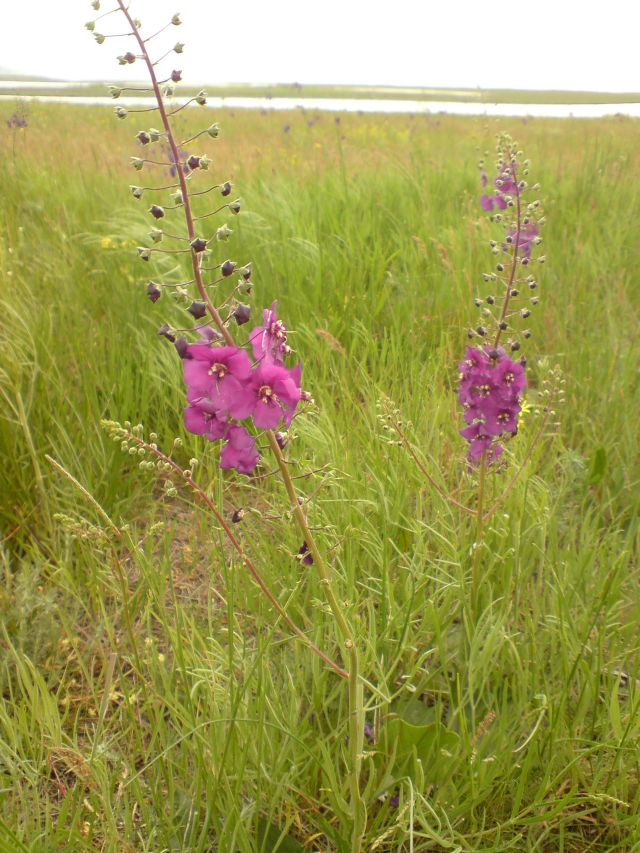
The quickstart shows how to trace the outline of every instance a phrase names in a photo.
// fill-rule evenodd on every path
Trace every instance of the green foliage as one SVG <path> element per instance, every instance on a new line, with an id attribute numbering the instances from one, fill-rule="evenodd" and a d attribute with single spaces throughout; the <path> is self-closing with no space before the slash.
<path id="1" fill-rule="evenodd" d="M 631 851 L 640 845 L 638 595 L 639 428 L 637 228 L 640 171 L 635 124 L 532 121 L 516 130 L 546 195 L 546 266 L 528 354 L 534 386 L 545 376 L 536 353 L 563 367 L 567 401 L 505 506 L 488 524 L 482 556 L 481 616 L 471 625 L 461 606 L 469 583 L 472 525 L 433 490 L 402 450 L 384 441 L 376 404 L 384 393 L 398 406 L 417 448 L 440 485 L 466 501 L 473 493 L 457 431 L 453 388 L 477 280 L 488 263 L 486 218 L 478 211 L 477 147 L 489 147 L 502 122 L 345 116 L 339 128 L 325 115 L 310 129 L 302 116 L 223 115 L 223 146 L 213 163 L 232 172 L 245 203 L 229 250 L 238 262 L 253 260 L 257 311 L 278 297 L 318 410 L 295 424 L 292 457 L 316 474 L 297 483 L 313 499 L 310 511 L 361 643 L 363 673 L 379 692 L 365 692 L 375 742 L 365 745 L 363 784 L 370 818 L 365 849 L 373 851 Z M 275 481 L 255 480 L 250 498 L 217 470 L 215 450 L 183 432 L 181 369 L 170 346 L 154 332 L 167 319 L 180 325 L 181 311 L 164 298 L 153 307 L 144 297 L 145 267 L 132 246 L 149 226 L 127 191 L 127 133 L 99 111 L 33 107 L 26 149 L 12 158 L 7 139 L 0 139 L 0 299 L 0 538 L 2 542 L 0 621 L 0 850 L 212 851 L 344 850 L 346 726 L 344 686 L 282 626 L 190 495 L 176 501 L 98 428 L 101 417 L 144 423 L 167 451 L 180 436 L 179 463 L 200 457 L 196 475 L 227 518 L 241 503 L 254 508 L 237 527 L 279 600 L 316 643 L 339 656 L 314 574 L 294 557 L 300 545 Z M 517 465 L 536 426 L 530 412 L 509 451 Z M 45 460 L 45 453 L 59 461 L 94 497 L 96 506 Z M 259 156 L 243 139 L 264 138 Z M 499 476 L 488 486 L 497 496 L 505 485 Z M 103 512 L 123 533 L 114 538 Z"/>

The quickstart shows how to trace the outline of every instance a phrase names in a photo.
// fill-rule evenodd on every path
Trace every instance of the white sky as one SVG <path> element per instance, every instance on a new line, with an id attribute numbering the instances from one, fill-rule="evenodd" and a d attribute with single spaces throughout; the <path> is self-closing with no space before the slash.
<path id="1" fill-rule="evenodd" d="M 182 69 L 189 84 L 235 82 L 287 82 L 549 89 L 554 88 L 623 91 L 640 91 L 640 49 L 637 42 L 640 25 L 640 0 L 500 0 L 319 0 L 132 0 L 132 12 L 143 21 L 143 32 L 179 11 L 184 24 L 158 37 L 153 44 L 166 49 L 178 40 L 187 43 L 183 54 L 168 60 L 169 66 Z M 99 47 L 82 25 L 96 15 L 87 0 L 0 0 L 0 67 L 14 71 L 71 79 L 112 79 L 135 76 L 138 66 L 120 70 L 114 56 L 129 49 L 129 40 L 112 38 Z M 115 13 L 96 27 L 105 33 L 124 30 Z M 101 0 L 101 13 L 115 7 L 115 0 Z"/>

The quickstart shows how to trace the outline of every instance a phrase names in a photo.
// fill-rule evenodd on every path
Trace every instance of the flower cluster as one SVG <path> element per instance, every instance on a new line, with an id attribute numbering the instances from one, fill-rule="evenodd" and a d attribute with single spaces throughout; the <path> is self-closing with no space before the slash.
<path id="1" fill-rule="evenodd" d="M 520 397 L 527 384 L 523 365 L 511 360 L 503 349 L 477 348 L 469 347 L 460 366 L 459 400 L 464 408 L 464 419 L 468 426 L 461 431 L 461 435 L 469 442 L 468 460 L 472 463 L 477 463 L 484 459 L 488 463 L 500 458 L 503 450 L 499 440 L 504 434 L 516 435 L 518 418 L 521 408 Z"/>
<path id="2" fill-rule="evenodd" d="M 29 126 L 25 116 L 14 113 L 7 121 L 7 127 L 11 129 L 25 129 Z"/>
<path id="3" fill-rule="evenodd" d="M 241 474 L 251 474 L 259 460 L 255 437 L 250 434 L 245 427 L 233 422 L 250 419 L 256 429 L 271 430 L 277 428 L 282 421 L 289 428 L 297 406 L 303 395 L 301 388 L 301 364 L 289 369 L 285 366 L 284 359 L 291 351 L 287 344 L 286 325 L 278 319 L 275 302 L 263 312 L 263 324 L 253 329 L 249 336 L 255 361 L 254 365 L 245 350 L 235 346 L 223 346 L 210 342 L 193 343 L 186 346 L 183 353 L 188 405 L 184 413 L 185 427 L 192 433 L 205 436 L 210 441 L 224 440 L 225 444 L 221 453 L 221 468 L 234 468 Z"/>

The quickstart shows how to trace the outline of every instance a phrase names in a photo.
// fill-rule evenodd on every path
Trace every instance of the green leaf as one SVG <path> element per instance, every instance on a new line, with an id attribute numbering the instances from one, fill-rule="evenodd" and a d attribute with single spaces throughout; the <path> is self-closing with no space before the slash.
<path id="1" fill-rule="evenodd" d="M 589 484 L 594 485 L 601 482 L 605 475 L 607 467 L 607 457 L 606 450 L 602 447 L 598 447 L 592 455 L 588 479 Z"/>
<path id="2" fill-rule="evenodd" d="M 258 844 L 256 849 L 270 853 L 301 853 L 305 853 L 304 849 L 301 844 L 288 834 L 283 834 L 283 830 L 261 818 L 258 821 L 257 840 Z"/>

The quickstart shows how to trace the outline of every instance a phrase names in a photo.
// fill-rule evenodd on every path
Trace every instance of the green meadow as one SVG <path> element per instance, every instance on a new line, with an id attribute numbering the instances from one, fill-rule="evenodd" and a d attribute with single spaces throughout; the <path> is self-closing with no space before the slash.
<path id="1" fill-rule="evenodd" d="M 365 745 L 362 784 L 368 810 L 366 851 L 526 851 L 532 853 L 640 850 L 640 570 L 638 564 L 640 361 L 640 152 L 637 120 L 521 120 L 459 118 L 222 111 L 220 139 L 188 150 L 209 152 L 213 182 L 231 180 L 244 205 L 240 216 L 220 215 L 235 231 L 220 257 L 254 265 L 253 320 L 276 298 L 315 404 L 292 427 L 291 467 L 360 645 L 370 739 Z M 177 278 L 188 269 L 170 256 L 147 265 L 135 256 L 149 229 L 148 201 L 135 202 L 127 186 L 142 181 L 129 165 L 140 123 L 114 121 L 112 110 L 30 104 L 26 131 L 6 128 L 13 104 L 0 105 L 0 851 L 293 853 L 348 850 L 346 689 L 336 675 L 291 635 L 189 490 L 168 498 L 160 476 L 144 470 L 100 429 L 101 418 L 140 423 L 168 450 L 185 467 L 198 460 L 194 475 L 226 518 L 246 509 L 234 530 L 291 619 L 336 660 L 341 653 L 314 569 L 295 558 L 301 543 L 268 453 L 255 478 L 220 472 L 216 447 L 184 431 L 182 367 L 173 347 L 156 333 L 164 321 L 185 328 L 190 316 L 167 293 L 154 305 L 144 296 L 147 279 Z M 549 369 L 560 367 L 567 392 L 531 458 L 524 460 L 537 420 L 529 405 L 519 435 L 507 445 L 508 471 L 488 477 L 489 496 L 499 494 L 523 459 L 523 475 L 487 529 L 480 557 L 480 608 L 472 621 L 464 607 L 470 580 L 474 525 L 426 481 L 407 451 L 391 442 L 379 417 L 381 399 L 393 400 L 417 454 L 441 489 L 472 505 L 476 480 L 467 470 L 456 384 L 468 326 L 478 323 L 474 297 L 488 292 L 481 275 L 495 263 L 487 242 L 496 234 L 479 205 L 478 159 L 503 129 L 515 136 L 531 163 L 530 181 L 539 181 L 547 220 L 539 295 L 526 348 L 532 399 Z M 183 139 L 215 119 L 191 109 L 183 114 Z"/>

